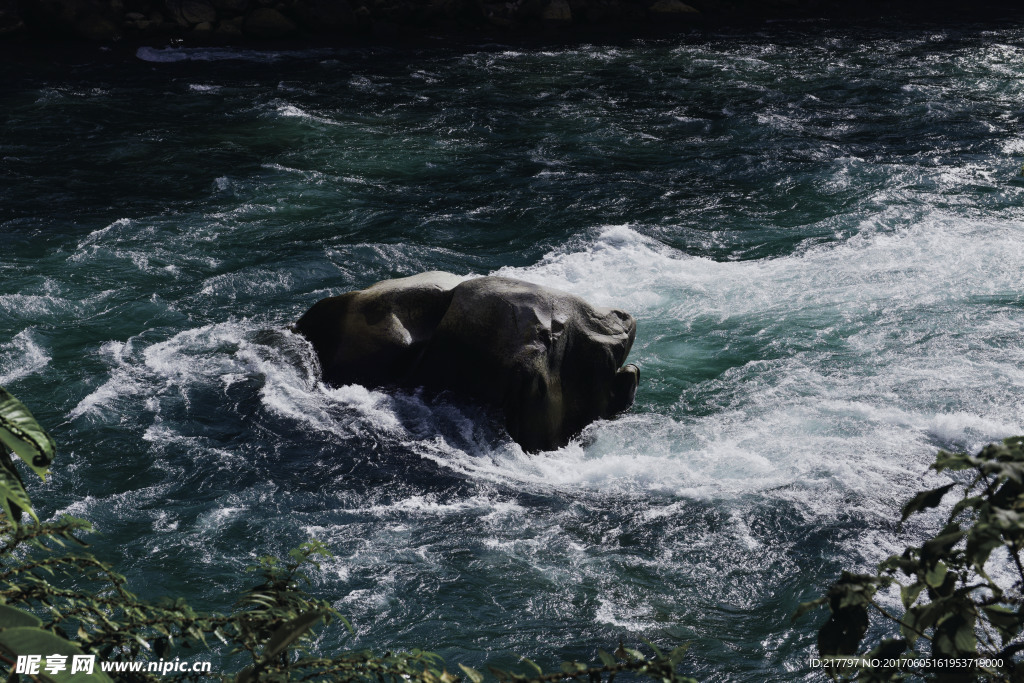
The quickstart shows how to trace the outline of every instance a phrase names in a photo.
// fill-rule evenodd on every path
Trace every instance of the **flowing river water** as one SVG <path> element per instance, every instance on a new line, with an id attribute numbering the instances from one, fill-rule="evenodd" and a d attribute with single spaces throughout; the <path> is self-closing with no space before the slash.
<path id="1" fill-rule="evenodd" d="M 926 470 L 938 448 L 969 449 L 1024 431 L 1024 177 L 1024 26 L 842 28 L 799 24 L 598 45 L 523 47 L 495 44 L 398 48 L 81 48 L 64 56 L 15 59 L 0 69 L 0 383 L 27 402 L 60 444 L 53 478 L 29 490 L 43 517 L 72 513 L 95 523 L 94 553 L 114 563 L 144 596 L 183 595 L 200 608 L 224 610 L 252 578 L 243 568 L 315 536 L 336 555 L 312 575 L 312 590 L 351 618 L 357 633 L 327 632 L 320 648 L 432 649 L 453 663 L 513 665 L 522 654 L 547 667 L 645 638 L 662 645 L 692 642 L 685 667 L 707 681 L 818 680 L 808 664 L 821 614 L 790 623 L 795 605 L 820 594 L 843 568 L 865 569 L 924 533 L 921 526 L 897 529 L 898 506 L 917 490 L 943 481 Z M 633 313 L 639 332 L 630 358 L 643 372 L 636 405 L 623 417 L 594 424 L 563 450 L 527 455 L 472 407 L 416 394 L 320 384 L 310 347 L 287 329 L 318 298 L 432 268 L 464 275 L 502 274 L 562 289 Z"/>

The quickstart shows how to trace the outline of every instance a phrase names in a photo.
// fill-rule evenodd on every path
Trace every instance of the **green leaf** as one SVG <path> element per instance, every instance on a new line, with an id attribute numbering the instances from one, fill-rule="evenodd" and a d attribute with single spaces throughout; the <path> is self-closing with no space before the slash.
<path id="1" fill-rule="evenodd" d="M 955 635 L 954 642 L 957 649 L 960 653 L 975 653 L 977 649 L 977 641 L 973 626 L 969 623 L 965 623 L 958 628 Z"/>
<path id="2" fill-rule="evenodd" d="M 917 626 L 918 608 L 908 609 L 900 621 L 901 628 L 901 632 L 907 640 L 910 646 L 913 646 L 920 634 Z"/>
<path id="3" fill-rule="evenodd" d="M 911 515 L 922 510 L 935 507 L 939 505 L 943 496 L 957 484 L 954 482 L 935 489 L 920 492 L 913 497 L 908 503 L 903 506 L 901 521 L 905 521 Z"/>
<path id="4" fill-rule="evenodd" d="M 935 462 L 931 467 L 935 470 L 939 472 L 946 470 L 958 471 L 968 469 L 975 466 L 978 461 L 964 452 L 952 453 L 945 451 L 940 451 L 937 456 Z"/>
<path id="5" fill-rule="evenodd" d="M 928 557 L 940 557 L 944 555 L 958 542 L 965 536 L 965 531 L 956 531 L 950 533 L 942 534 L 926 541 L 922 546 L 922 555 Z"/>
<path id="6" fill-rule="evenodd" d="M 653 643 L 645 638 L 640 639 L 651 648 L 657 658 L 662 658 L 663 655 L 660 649 Z"/>
<path id="7" fill-rule="evenodd" d="M 905 609 L 909 609 L 917 599 L 925 585 L 919 582 L 915 582 L 909 586 L 901 586 L 901 599 Z"/>
<path id="8" fill-rule="evenodd" d="M 904 619 L 905 623 L 909 614 L 914 614 L 915 628 L 922 632 L 940 623 L 944 620 L 949 617 L 951 611 L 948 599 L 940 598 L 908 611 Z"/>
<path id="9" fill-rule="evenodd" d="M 996 605 L 990 606 L 982 606 L 981 609 L 987 619 L 999 633 L 1004 644 L 1018 633 L 1021 628 L 1021 620 L 1019 615 L 1014 611 L 1007 607 Z"/>
<path id="10" fill-rule="evenodd" d="M 542 668 L 529 658 L 525 657 L 520 657 L 520 661 L 524 662 L 530 666 L 531 668 L 535 670 L 538 675 L 544 674 Z"/>
<path id="11" fill-rule="evenodd" d="M 950 514 L 951 517 L 954 517 L 961 512 L 967 509 L 977 509 L 984 500 L 984 496 L 970 496 L 962 499 L 955 504 Z"/>
<path id="12" fill-rule="evenodd" d="M 978 522 L 971 530 L 965 550 L 965 556 L 968 561 L 979 569 L 983 569 L 992 551 L 1003 545 L 1003 540 L 999 532 L 990 525 Z"/>
<path id="13" fill-rule="evenodd" d="M 478 671 L 470 667 L 468 667 L 460 663 L 458 666 L 466 675 L 472 683 L 482 683 L 484 679 L 483 675 Z"/>
<path id="14" fill-rule="evenodd" d="M 16 471 L 9 469 L 7 464 L 0 464 L 0 504 L 12 523 L 17 523 L 20 516 L 15 514 L 15 508 L 28 512 L 38 523 L 38 519 L 32 509 L 30 500 Z"/>
<path id="15" fill-rule="evenodd" d="M 31 413 L 24 405 L 4 389 L 0 387 L 0 441 L 20 458 L 44 480 L 55 455 L 55 444 L 49 434 L 40 426 Z"/>
<path id="16" fill-rule="evenodd" d="M 34 627 L 41 627 L 43 622 L 32 614 L 8 605 L 0 604 L 0 629 L 25 626 Z"/>
<path id="17" fill-rule="evenodd" d="M 267 662 L 274 658 L 302 636 L 314 625 L 323 619 L 324 613 L 318 610 L 314 610 L 301 615 L 279 627 L 273 634 L 265 647 L 263 654 L 263 661 Z"/>
<path id="18" fill-rule="evenodd" d="M 878 565 L 880 570 L 891 571 L 899 570 L 909 576 L 914 575 L 919 567 L 919 562 L 914 558 L 906 555 L 902 556 L 891 556 Z"/>
<path id="19" fill-rule="evenodd" d="M 1000 477 L 1005 477 L 1019 484 L 1024 482 L 1024 462 L 987 462 L 982 467 L 982 471 L 988 474 L 994 474 Z"/>
<path id="20" fill-rule="evenodd" d="M 45 655 L 62 655 L 68 657 L 66 670 L 55 673 L 46 673 L 44 667 L 39 668 L 41 673 L 34 675 L 40 680 L 50 683 L 112 683 L 111 679 L 96 665 L 92 674 L 81 672 L 71 675 L 70 670 L 70 657 L 83 654 L 77 646 L 69 641 L 41 628 L 26 626 L 0 629 L 0 649 L 13 656 L 22 655 L 43 655 L 42 663 L 45 665 Z"/>
<path id="21" fill-rule="evenodd" d="M 624 659 L 631 661 L 643 661 L 645 658 L 643 654 L 638 650 L 620 645 L 615 654 Z"/>
<path id="22" fill-rule="evenodd" d="M 867 630 L 869 621 L 866 607 L 859 605 L 835 609 L 827 622 L 819 629 L 818 640 L 818 651 L 823 655 L 852 654 L 857 651 Z"/>
<path id="23" fill-rule="evenodd" d="M 947 566 L 939 560 L 934 567 L 925 574 L 924 578 L 927 585 L 936 588 L 942 585 L 946 577 L 947 571 Z"/>
<path id="24" fill-rule="evenodd" d="M 579 662 L 571 661 L 563 661 L 560 666 L 560 670 L 564 673 L 570 676 L 583 671 L 587 669 L 586 665 Z"/>
<path id="25" fill-rule="evenodd" d="M 1012 532 L 1019 530 L 1024 527 L 1021 514 L 1013 510 L 1009 510 L 993 506 L 991 515 L 991 519 L 1000 530 Z"/>
<path id="26" fill-rule="evenodd" d="M 1003 444 L 1008 448 L 1024 452 L 1024 436 L 1012 436 L 1003 440 Z"/>
<path id="27" fill-rule="evenodd" d="M 609 667 L 613 667 L 616 665 L 616 661 L 613 656 L 608 653 L 602 649 L 598 649 L 598 655 L 604 666 Z M 538 673 L 542 673 L 541 672 L 538 666 Z"/>

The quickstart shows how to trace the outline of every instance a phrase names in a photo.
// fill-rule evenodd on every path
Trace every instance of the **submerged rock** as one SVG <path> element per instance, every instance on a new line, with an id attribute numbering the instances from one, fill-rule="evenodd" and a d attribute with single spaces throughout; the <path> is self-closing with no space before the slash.
<path id="1" fill-rule="evenodd" d="M 509 435 L 528 451 L 560 448 L 589 423 L 625 410 L 632 404 L 639 377 L 637 366 L 623 365 L 635 337 L 635 320 L 624 311 L 594 307 L 575 295 L 508 278 L 484 277 L 464 281 L 450 273 L 432 272 L 377 283 L 367 288 L 318 301 L 294 327 L 312 343 L 320 361 L 324 381 L 336 385 L 358 383 L 373 386 L 424 387 L 475 399 L 502 412 Z"/>
<path id="2" fill-rule="evenodd" d="M 120 28 L 107 18 L 97 14 L 90 14 L 81 18 L 75 23 L 74 30 L 74 34 L 80 38 L 91 41 L 109 41 L 118 39 L 121 34 Z"/>
<path id="3" fill-rule="evenodd" d="M 217 19 L 217 12 L 213 5 L 206 0 L 166 0 L 166 6 L 178 23 L 186 26 L 204 23 L 213 24 Z"/>
<path id="4" fill-rule="evenodd" d="M 216 9 L 222 13 L 237 15 L 244 13 L 249 8 L 250 2 L 249 0 L 213 0 L 213 4 Z"/>
<path id="5" fill-rule="evenodd" d="M 556 24 L 569 24 L 573 19 L 571 5 L 565 0 L 553 0 L 542 10 L 542 17 L 545 22 Z"/>

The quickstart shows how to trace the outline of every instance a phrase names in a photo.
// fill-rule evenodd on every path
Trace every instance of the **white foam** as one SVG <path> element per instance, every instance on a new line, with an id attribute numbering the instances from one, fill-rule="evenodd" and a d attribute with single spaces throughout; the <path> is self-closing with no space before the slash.
<path id="1" fill-rule="evenodd" d="M 99 354 L 107 358 L 112 367 L 109 379 L 82 399 L 68 414 L 69 419 L 75 419 L 90 414 L 97 415 L 116 401 L 127 399 L 140 395 L 143 390 L 137 374 L 125 360 L 125 351 L 130 348 L 131 342 L 123 343 L 110 341 L 100 346 Z"/>
<path id="2" fill-rule="evenodd" d="M 354 75 L 349 79 L 348 84 L 351 88 L 362 91 L 373 91 L 377 89 L 373 82 L 368 77 L 360 75 Z"/>
<path id="3" fill-rule="evenodd" d="M 248 378 L 258 379 L 260 403 L 271 413 L 328 434 L 349 436 L 366 432 L 393 433 L 397 439 L 411 438 L 397 412 L 424 407 L 416 396 L 394 396 L 355 385 L 335 388 L 327 387 L 317 380 L 316 363 L 308 343 L 291 333 L 279 332 L 273 340 L 264 342 L 253 338 L 264 331 L 259 324 L 243 319 L 185 330 L 162 342 L 140 343 L 139 338 L 104 343 L 96 353 L 109 367 L 108 380 L 81 399 L 69 413 L 68 418 L 117 419 L 122 407 L 137 412 L 139 404 L 154 415 L 144 437 L 156 443 L 176 439 L 169 423 L 160 418 L 166 402 L 188 402 L 189 391 L 199 387 L 224 388 Z M 186 443 L 223 462 L 232 460 L 230 453 L 185 438 Z M 422 419 L 430 420 L 429 410 Z"/>
<path id="4" fill-rule="evenodd" d="M 88 246 L 96 243 L 104 238 L 113 232 L 122 232 L 132 227 L 134 224 L 132 220 L 127 218 L 121 218 L 102 228 L 93 231 L 77 244 L 77 249 L 81 250 Z"/>
<path id="5" fill-rule="evenodd" d="M 245 512 L 245 507 L 226 506 L 214 509 L 200 516 L 196 523 L 197 528 L 202 532 L 217 532 L 234 519 L 241 513 Z"/>
<path id="6" fill-rule="evenodd" d="M 356 385 L 332 388 L 320 384 L 308 346 L 297 337 L 281 346 L 254 341 L 255 322 L 235 321 L 183 331 L 164 341 L 145 345 L 109 343 L 99 352 L 111 366 L 108 380 L 78 403 L 69 417 L 103 416 L 122 401 L 146 401 L 158 411 L 162 401 L 193 385 L 226 386 L 258 376 L 260 401 L 269 412 L 325 434 L 351 436 L 370 433 L 398 442 L 430 461 L 480 483 L 512 484 L 518 489 L 572 491 L 721 500 L 754 494 L 781 497 L 828 512 L 859 504 L 871 515 L 917 486 L 938 446 L 971 448 L 1024 430 L 1024 404 L 1014 398 L 1024 381 L 1023 324 L 1009 307 L 1020 298 L 1018 264 L 1024 254 L 1024 232 L 1018 224 L 1002 221 L 966 221 L 936 212 L 897 231 L 887 226 L 888 215 L 863 223 L 858 235 L 842 243 L 810 246 L 792 255 L 759 261 L 721 262 L 688 256 L 648 238 L 629 225 L 609 226 L 549 254 L 535 265 L 496 272 L 579 294 L 597 304 L 626 308 L 638 318 L 639 334 L 630 360 L 641 365 L 643 381 L 637 408 L 619 419 L 597 422 L 564 449 L 533 455 L 483 429 L 478 416 L 445 402 L 425 402 L 418 394 L 372 390 Z M 207 281 L 219 296 L 231 278 Z M 653 404 L 644 393 L 659 391 L 662 398 Z M 708 377 L 703 371 L 709 362 L 720 370 Z M 735 348 L 735 363 L 721 363 Z M 271 283 L 273 292 L 289 283 Z"/>
<path id="7" fill-rule="evenodd" d="M 892 500 L 894 486 L 918 487 L 920 480 L 907 482 L 906 471 L 922 474 L 939 444 L 971 448 L 1024 430 L 1024 405 L 1012 398 L 1024 381 L 1020 341 L 1024 324 L 986 299 L 1019 300 L 1019 267 L 1024 251 L 1024 229 L 1013 222 L 966 220 L 938 213 L 898 231 L 870 221 L 848 242 L 813 247 L 783 258 L 745 262 L 719 262 L 682 255 L 626 226 L 605 227 L 591 240 L 568 245 L 526 268 L 503 268 L 496 273 L 576 293 L 598 304 L 624 308 L 638 317 L 639 335 L 631 360 L 660 376 L 715 357 L 715 351 L 693 354 L 670 337 L 690 329 L 694 339 L 724 350 L 737 343 L 760 347 L 763 354 L 700 384 L 667 414 L 639 412 L 588 428 L 582 441 L 550 454 L 528 455 L 514 448 L 484 454 L 420 445 L 423 456 L 470 476 L 545 487 L 592 488 L 625 492 L 662 491 L 689 496 L 720 498 L 799 485 L 840 502 L 844 489 Z M 701 395 L 712 396 L 715 404 L 700 406 Z"/>
<path id="8" fill-rule="evenodd" d="M 492 523 L 509 516 L 522 514 L 526 510 L 516 503 L 492 498 L 486 495 L 477 495 L 451 502 L 439 502 L 433 494 L 411 496 L 387 505 L 372 505 L 347 511 L 351 514 L 384 518 L 419 516 L 442 516 L 470 514 Z"/>
<path id="9" fill-rule="evenodd" d="M 259 297 L 286 290 L 292 285 L 293 275 L 283 271 L 273 271 L 266 269 L 259 269 L 255 271 L 232 272 L 213 276 L 205 280 L 200 291 L 201 295 L 223 297 L 233 301 L 238 298 Z"/>
<path id="10" fill-rule="evenodd" d="M 653 618 L 653 609 L 648 606 L 639 606 L 632 602 L 620 602 L 606 596 L 602 596 L 598 598 L 599 605 L 595 614 L 595 621 L 613 626 L 628 632 L 643 632 L 656 627 L 657 623 Z"/>
<path id="11" fill-rule="evenodd" d="M 93 231 L 79 241 L 75 249 L 66 257 L 67 263 L 77 265 L 98 265 L 104 268 L 124 268 L 122 262 L 130 263 L 133 268 L 145 274 L 178 279 L 193 268 L 213 269 L 219 262 L 202 250 L 184 250 L 179 248 L 181 237 L 186 236 L 189 243 L 215 240 L 219 226 L 194 228 L 157 221 L 146 223 L 127 218 L 121 218 L 102 228 Z M 85 302 L 94 303 L 109 298 L 115 291 L 109 290 L 88 298 Z"/>
<path id="12" fill-rule="evenodd" d="M 326 117 L 310 113 L 295 105 L 285 102 L 278 102 L 276 105 L 276 111 L 279 116 L 287 118 L 297 118 L 325 125 L 334 126 L 340 125 L 340 123 Z"/>
<path id="13" fill-rule="evenodd" d="M 2 294 L 0 298 L 0 309 L 9 315 L 28 316 L 35 317 L 45 315 L 70 302 L 48 295 L 14 294 Z"/>
<path id="14" fill-rule="evenodd" d="M 0 343 L 0 386 L 7 385 L 17 380 L 38 372 L 47 366 L 52 358 L 45 348 L 37 342 L 35 332 L 30 328 L 26 328 L 14 336 L 9 343 Z"/>

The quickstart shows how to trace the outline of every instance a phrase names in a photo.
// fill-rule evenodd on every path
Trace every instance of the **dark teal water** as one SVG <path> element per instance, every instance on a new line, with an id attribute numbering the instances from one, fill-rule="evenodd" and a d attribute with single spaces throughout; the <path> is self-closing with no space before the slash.
<path id="1" fill-rule="evenodd" d="M 227 609 L 256 557 L 317 537 L 337 554 L 314 577 L 314 590 L 351 617 L 358 635 L 329 634 L 320 647 L 433 648 L 454 663 L 511 665 L 516 652 L 548 666 L 626 643 L 692 641 L 689 670 L 709 681 L 815 680 L 805 661 L 814 649 L 815 618 L 789 622 L 797 602 L 818 595 L 842 568 L 866 568 L 923 531 L 895 529 L 894 514 L 912 492 L 939 479 L 924 472 L 937 448 L 971 448 L 1024 430 L 1022 318 L 1024 27 L 846 29 L 804 24 L 754 33 L 686 36 L 614 46 L 255 50 L 82 48 L 69 58 L 9 57 L 0 68 L 0 382 L 28 402 L 61 444 L 54 478 L 30 490 L 44 516 L 68 512 L 91 519 L 102 533 L 93 549 L 119 566 L 143 595 L 181 594 L 205 608 Z M 470 407 L 403 394 L 319 384 L 310 349 L 286 327 L 322 297 L 430 268 L 469 276 L 499 273 L 571 291 L 633 312 L 640 328 L 632 356 L 644 379 L 631 413 L 593 426 L 564 450 L 528 456 Z"/>

